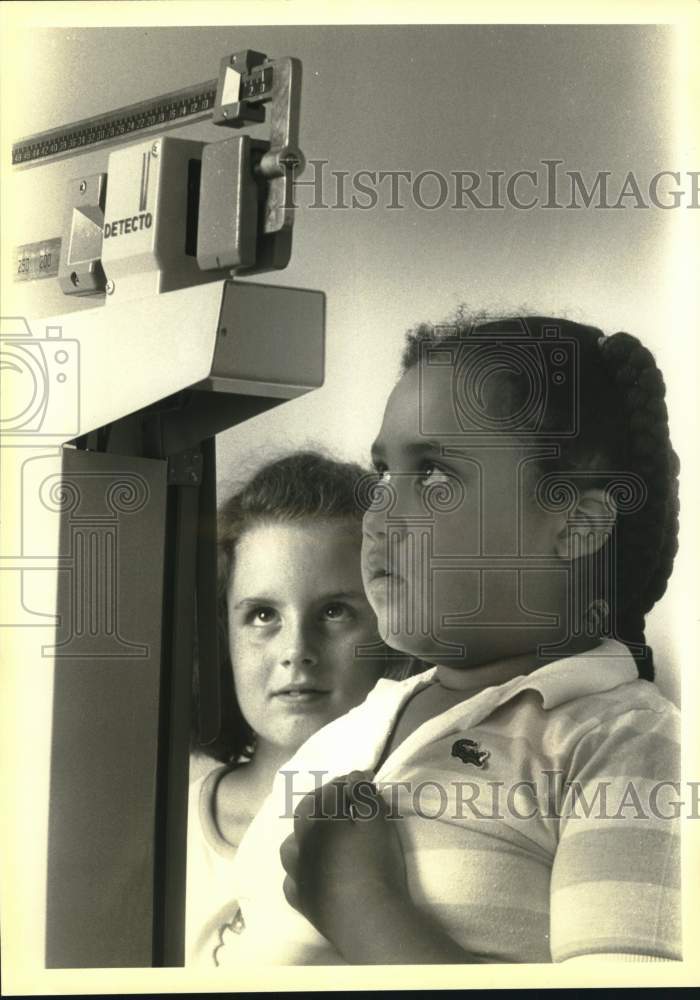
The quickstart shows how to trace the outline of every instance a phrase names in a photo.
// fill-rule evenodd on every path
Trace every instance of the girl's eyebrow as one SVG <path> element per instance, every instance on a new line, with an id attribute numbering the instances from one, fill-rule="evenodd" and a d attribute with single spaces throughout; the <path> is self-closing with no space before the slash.
<path id="1" fill-rule="evenodd" d="M 357 599 L 366 600 L 366 596 L 363 590 L 359 590 L 352 591 L 347 591 L 333 592 L 321 595 L 316 602 L 319 604 L 328 603 L 333 601 Z M 232 606 L 234 610 L 250 607 L 267 606 L 277 608 L 280 602 L 273 598 L 263 596 L 243 598 Z"/>
<path id="2" fill-rule="evenodd" d="M 434 451 L 441 455 L 443 448 L 442 443 L 436 439 L 428 438 L 421 438 L 417 440 L 406 442 L 401 446 L 404 451 L 415 453 L 419 453 L 427 451 Z M 372 446 L 371 451 L 371 456 L 374 461 L 385 456 L 385 449 L 380 441 L 376 441 Z"/>
<path id="3" fill-rule="evenodd" d="M 258 597 L 251 597 L 242 599 L 233 606 L 234 610 L 245 607 L 256 606 L 271 606 L 276 607 L 278 602 L 274 598 L 270 598 L 265 596 L 260 596 Z"/>
<path id="4" fill-rule="evenodd" d="M 358 590 L 356 591 L 345 591 L 323 595 L 319 600 L 320 603 L 346 599 L 358 599 L 366 600 L 366 596 L 363 590 Z"/>
<path id="5" fill-rule="evenodd" d="M 443 445 L 435 439 L 425 438 L 408 446 L 414 451 L 428 450 L 435 451 L 442 454 Z"/>

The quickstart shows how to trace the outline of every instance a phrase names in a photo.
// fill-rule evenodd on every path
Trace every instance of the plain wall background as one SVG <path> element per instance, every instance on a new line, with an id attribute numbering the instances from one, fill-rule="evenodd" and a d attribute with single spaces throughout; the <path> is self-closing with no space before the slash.
<path id="1" fill-rule="evenodd" d="M 303 60 L 301 145 L 308 160 L 326 160 L 324 201 L 332 207 L 337 197 L 332 171 L 433 170 L 443 173 L 472 170 L 484 177 L 479 197 L 488 200 L 486 171 L 534 170 L 544 177 L 543 159 L 564 160 L 560 170 L 580 170 L 590 187 L 597 171 L 610 171 L 611 202 L 616 199 L 627 172 L 633 169 L 643 189 L 658 170 L 674 169 L 672 30 L 663 26 L 451 25 L 447 26 L 256 27 L 36 30 L 18 38 L 30 66 L 46 80 L 41 100 L 23 107 L 22 126 L 26 135 L 215 77 L 221 56 L 247 47 Z M 405 330 L 419 320 L 443 320 L 462 301 L 471 309 L 522 309 L 591 322 L 611 333 L 620 328 L 635 333 L 654 351 L 668 381 L 672 427 L 680 415 L 673 406 L 677 351 L 671 326 L 671 245 L 678 212 L 635 208 L 630 198 L 623 209 L 533 210 L 455 210 L 452 179 L 444 207 L 424 210 L 405 192 L 403 209 L 391 210 L 387 180 L 375 208 L 312 208 L 313 190 L 299 187 L 293 259 L 286 271 L 250 280 L 321 289 L 328 295 L 325 387 L 218 436 L 219 496 L 272 455 L 308 444 L 321 444 L 341 456 L 364 461 L 397 371 Z M 106 168 L 107 150 L 15 173 L 12 184 L 22 207 L 22 242 L 59 235 L 62 227 L 63 193 L 68 178 Z M 668 600 L 648 618 L 648 639 L 656 646 L 659 684 L 673 699 L 680 697 L 669 625 L 664 613 Z M 18 306 L 34 317 L 67 311 L 66 299 L 47 283 L 15 286 Z M 207 123 L 186 127 L 181 134 L 204 139 L 221 139 L 223 131 Z M 437 187 L 425 181 L 424 200 L 436 199 Z M 72 301 L 67 308 L 90 308 L 91 300 Z M 568 187 L 562 183 L 560 201 L 569 203 Z M 313 179 L 311 166 L 299 180 Z M 531 195 L 526 181 L 520 197 Z"/>

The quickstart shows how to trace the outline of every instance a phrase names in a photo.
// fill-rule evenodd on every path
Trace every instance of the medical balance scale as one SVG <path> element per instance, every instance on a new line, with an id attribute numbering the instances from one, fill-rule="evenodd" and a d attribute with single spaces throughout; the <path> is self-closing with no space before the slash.
<path id="1" fill-rule="evenodd" d="M 39 387 L 30 405 L 2 423 L 6 444 L 48 434 L 62 443 L 61 474 L 41 499 L 60 513 L 60 537 L 48 846 L 46 964 L 48 968 L 174 966 L 183 964 L 187 801 L 192 679 L 195 642 L 199 672 L 201 741 L 215 739 L 220 722 L 216 613 L 216 501 L 215 434 L 323 384 L 324 298 L 321 292 L 242 281 L 241 276 L 285 268 L 291 253 L 294 175 L 304 167 L 298 144 L 301 63 L 248 50 L 222 58 L 218 79 L 22 140 L 13 146 L 13 163 L 20 171 L 104 147 L 109 153 L 107 171 L 85 175 L 77 164 L 65 193 L 65 219 L 61 235 L 17 248 L 16 281 L 58 283 L 65 297 L 87 297 L 91 306 L 39 321 L 22 317 L 3 318 L 3 355 Z M 221 138 L 205 143 L 177 136 L 177 128 L 207 119 L 220 128 Z M 270 138 L 258 139 L 239 130 L 263 124 Z"/>

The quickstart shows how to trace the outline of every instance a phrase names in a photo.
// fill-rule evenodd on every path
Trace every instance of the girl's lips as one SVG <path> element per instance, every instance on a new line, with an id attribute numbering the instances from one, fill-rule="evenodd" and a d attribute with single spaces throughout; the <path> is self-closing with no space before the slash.
<path id="1" fill-rule="evenodd" d="M 370 582 L 373 582 L 377 579 L 383 579 L 392 576 L 392 575 L 387 569 L 382 567 L 374 570 L 370 575 Z"/>
<path id="2" fill-rule="evenodd" d="M 303 703 L 320 700 L 330 695 L 330 691 L 307 687 L 299 688 L 290 687 L 277 692 L 272 696 L 282 700 L 297 703 Z"/>
<path id="3" fill-rule="evenodd" d="M 362 559 L 364 572 L 369 581 L 373 582 L 375 579 L 391 575 L 387 567 L 387 560 L 385 551 L 380 548 L 370 547 L 363 551 Z"/>
<path id="4" fill-rule="evenodd" d="M 403 579 L 398 575 L 386 570 L 378 571 L 372 574 L 369 579 L 369 584 L 372 585 L 378 583 L 385 583 L 390 581 L 394 583 L 402 583 Z"/>

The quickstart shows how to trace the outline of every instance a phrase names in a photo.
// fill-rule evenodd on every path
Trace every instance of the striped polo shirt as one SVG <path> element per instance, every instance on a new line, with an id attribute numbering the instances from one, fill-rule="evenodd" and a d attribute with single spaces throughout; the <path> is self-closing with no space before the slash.
<path id="1" fill-rule="evenodd" d="M 651 683 L 639 679 L 633 658 L 624 645 L 609 639 L 585 654 L 566 658 L 478 693 L 422 724 L 389 755 L 375 775 L 375 783 L 394 814 L 404 856 L 411 900 L 469 954 L 481 961 L 549 963 L 590 955 L 621 955 L 680 960 L 679 821 L 674 808 L 680 781 L 679 712 Z M 217 964 L 346 964 L 330 943 L 285 901 L 279 847 L 293 829 L 293 810 L 304 792 L 353 770 L 374 770 L 403 705 L 422 687 L 437 682 L 435 667 L 402 682 L 380 680 L 364 703 L 313 735 L 276 776 L 271 793 L 243 838 L 231 869 L 242 920 L 234 947 L 228 948 L 225 927 Z"/>

